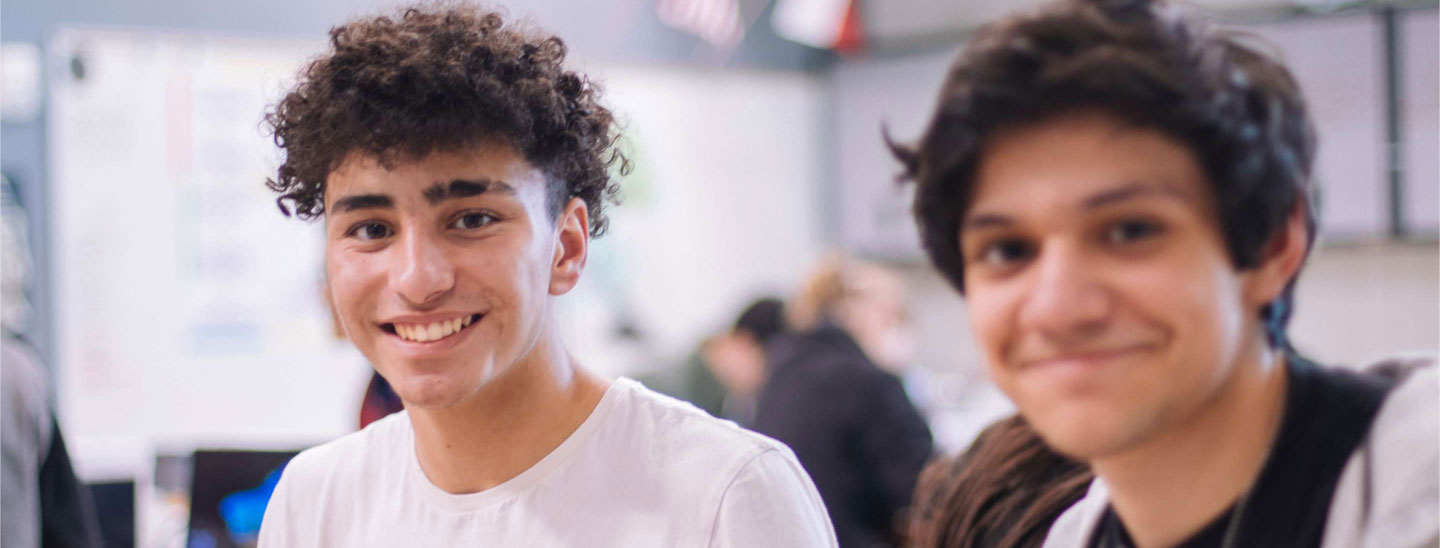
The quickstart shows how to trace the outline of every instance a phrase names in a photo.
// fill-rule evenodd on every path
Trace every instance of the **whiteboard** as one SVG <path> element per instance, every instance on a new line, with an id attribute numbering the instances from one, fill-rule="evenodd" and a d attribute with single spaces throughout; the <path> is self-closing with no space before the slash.
<path id="1" fill-rule="evenodd" d="M 319 225 L 284 219 L 264 183 L 279 162 L 279 151 L 261 131 L 264 106 L 278 97 L 306 55 L 322 45 L 317 42 L 70 28 L 58 31 L 50 46 L 49 149 L 57 373 L 60 416 L 83 464 L 90 447 L 174 445 L 292 446 L 329 438 L 351 426 L 366 372 L 363 359 L 333 338 L 320 290 L 322 244 Z M 316 391 L 313 387 L 338 385 L 345 390 Z"/>

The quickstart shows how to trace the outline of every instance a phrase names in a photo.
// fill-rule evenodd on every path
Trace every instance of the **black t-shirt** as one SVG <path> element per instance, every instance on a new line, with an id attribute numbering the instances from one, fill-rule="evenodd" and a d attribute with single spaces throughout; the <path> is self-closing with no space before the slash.
<path id="1" fill-rule="evenodd" d="M 1331 368 L 1322 368 L 1293 354 L 1287 357 L 1288 381 L 1284 414 L 1276 441 L 1245 507 L 1232 546 L 1278 548 L 1320 546 L 1331 499 L 1340 475 L 1354 450 L 1364 438 L 1384 397 L 1394 381 L 1379 376 Z M 1134 548 L 1134 543 L 1111 507 L 1107 508 L 1089 544 L 1093 548 Z M 1234 505 L 1175 548 L 1220 548 L 1234 515 Z"/>

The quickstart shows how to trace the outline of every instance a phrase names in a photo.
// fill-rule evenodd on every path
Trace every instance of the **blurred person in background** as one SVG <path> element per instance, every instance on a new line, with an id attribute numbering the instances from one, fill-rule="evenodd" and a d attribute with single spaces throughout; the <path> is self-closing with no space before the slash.
<path id="1" fill-rule="evenodd" d="M 31 260 L 26 229 L 26 214 L 9 179 L 3 180 L 3 205 L 0 210 L 0 278 L 3 282 L 3 336 L 0 340 L 0 546 L 7 548 L 98 548 L 101 544 L 101 532 L 90 493 L 74 472 L 55 413 L 46 368 L 32 348 L 19 337 L 28 323 L 30 307 L 27 294 Z"/>
<path id="2" fill-rule="evenodd" d="M 899 379 L 876 362 L 904 361 L 906 287 L 897 274 L 877 265 L 836 255 L 825 258 L 809 275 L 789 307 L 794 331 L 776 337 L 766 349 L 770 375 L 760 393 L 752 427 L 789 445 L 816 483 L 843 548 L 897 547 L 904 532 L 904 509 L 911 499 L 918 474 L 934 450 L 929 428 L 906 394 Z"/>
<path id="3" fill-rule="evenodd" d="M 750 304 L 741 314 L 730 331 L 708 340 L 702 351 L 704 365 L 711 376 L 724 387 L 725 395 L 722 410 L 722 416 L 747 426 L 753 422 L 758 395 L 768 376 L 765 354 L 767 345 L 778 336 L 787 331 L 784 303 L 776 298 L 762 298 Z"/>
<path id="4" fill-rule="evenodd" d="M 965 297 L 971 325 L 992 379 L 1016 405 L 1025 421 L 1053 450 L 1089 465 L 1096 476 L 1085 496 L 1056 520 L 1044 547 L 1419 547 L 1440 543 L 1440 385 L 1432 358 L 1374 373 L 1319 366 L 1297 353 L 1286 337 L 1297 275 L 1315 239 L 1311 192 L 1315 132 L 1296 81 L 1284 66 L 1223 30 L 1214 29 L 1166 3 L 1135 0 L 1069 0 L 992 24 L 972 37 L 949 71 L 933 118 L 918 144 L 891 146 L 918 187 L 914 204 L 922 241 L 934 265 Z"/>
<path id="5" fill-rule="evenodd" d="M 662 371 L 645 379 L 645 383 L 659 391 L 691 403 L 714 416 L 731 420 L 746 427 L 753 421 L 756 397 L 766 378 L 765 344 L 786 330 L 783 301 L 766 296 L 753 302 L 744 309 L 732 327 L 721 333 L 705 339 L 680 367 Z"/>
<path id="6" fill-rule="evenodd" d="M 1061 513 L 1084 495 L 1093 477 L 1086 465 L 1055 452 L 1017 414 L 996 422 L 985 428 L 959 457 L 937 458 L 925 467 L 918 480 L 911 515 L 910 548 L 1040 548 L 1051 526 Z"/>
<path id="7" fill-rule="evenodd" d="M 585 266 L 590 238 L 604 234 L 618 174 L 627 173 L 628 160 L 617 150 L 618 126 L 588 78 L 563 66 L 567 49 L 561 39 L 504 21 L 502 15 L 465 4 L 436 4 L 405 8 L 398 15 L 361 18 L 331 30 L 329 51 L 307 64 L 295 86 L 266 117 L 285 159 L 268 186 L 279 193 L 281 210 L 308 219 L 325 218 L 326 282 L 344 332 L 402 399 L 405 409 L 330 443 L 304 451 L 287 464 L 264 514 L 259 545 L 269 548 L 324 546 L 534 546 L 651 547 L 834 546 L 834 536 L 815 488 L 788 448 L 651 391 L 632 380 L 600 378 L 570 355 L 560 337 L 555 299 L 576 287 Z"/>

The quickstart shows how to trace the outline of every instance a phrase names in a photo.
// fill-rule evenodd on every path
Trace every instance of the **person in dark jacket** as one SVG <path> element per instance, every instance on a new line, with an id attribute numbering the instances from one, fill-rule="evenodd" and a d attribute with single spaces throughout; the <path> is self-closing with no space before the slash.
<path id="1" fill-rule="evenodd" d="M 797 331 L 780 335 L 769 343 L 765 357 L 771 374 L 759 397 L 752 429 L 788 444 L 815 483 L 829 513 L 841 548 L 898 547 L 904 530 L 904 511 L 909 502 L 919 473 L 933 452 L 930 429 L 906 395 L 899 378 L 876 365 L 877 359 L 902 359 L 900 330 L 904 329 L 904 286 L 898 277 L 879 266 L 832 256 L 812 274 L 791 306 L 791 320 Z"/>

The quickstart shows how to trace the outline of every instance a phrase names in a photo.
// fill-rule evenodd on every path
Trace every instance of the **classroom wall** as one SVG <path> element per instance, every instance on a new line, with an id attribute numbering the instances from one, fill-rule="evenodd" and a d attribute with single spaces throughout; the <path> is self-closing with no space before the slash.
<path id="1" fill-rule="evenodd" d="M 810 261 L 831 244 L 887 261 L 903 271 L 915 288 L 911 299 L 920 342 L 917 364 L 932 375 L 937 396 L 932 416 L 942 448 L 959 448 L 987 421 L 1009 409 L 978 367 L 961 300 L 926 264 L 916 245 L 905 190 L 888 183 L 897 169 L 879 141 L 882 124 L 901 140 L 919 135 L 952 52 L 951 47 L 914 55 L 850 59 L 813 72 L 809 54 L 752 52 L 782 66 L 722 72 L 695 55 L 694 41 L 663 27 L 582 51 L 580 44 L 605 41 L 589 29 L 573 30 L 580 63 L 599 77 L 624 118 L 637 172 L 625 181 L 626 203 L 615 211 L 612 234 L 596 242 L 590 270 L 575 293 L 563 300 L 568 341 L 581 360 L 607 374 L 638 374 L 675 364 L 705 336 L 726 326 L 748 299 L 765 294 L 788 294 Z M 367 371 L 363 359 L 343 342 L 329 340 L 321 303 L 306 296 L 307 280 L 283 273 L 302 319 L 274 334 L 281 343 L 306 347 L 285 361 L 267 361 L 243 354 L 195 358 L 174 353 L 147 354 L 142 326 L 113 339 L 119 352 L 131 352 L 125 367 L 96 375 L 91 355 L 77 355 L 65 381 L 104 389 L 106 397 L 62 393 L 62 417 L 74 417 L 79 457 L 146 453 L 158 443 L 182 447 L 197 445 L 292 446 L 317 442 L 350 430 Z M 1302 282 L 1294 333 L 1297 343 L 1323 361 L 1354 363 L 1395 350 L 1437 351 L 1440 328 L 1435 303 L 1440 255 L 1432 238 L 1404 244 L 1385 241 L 1376 192 L 1384 173 L 1368 163 L 1338 181 L 1359 186 L 1361 198 L 1330 200 L 1328 208 L 1354 201 L 1366 206 L 1337 214 L 1349 228 L 1329 231 Z M 250 35 L 303 34 L 313 38 L 343 9 L 337 4 L 300 7 L 281 25 L 216 6 L 185 15 L 171 0 L 155 0 L 156 19 L 85 0 L 50 4 L 6 3 L 5 39 L 44 39 L 60 23 L 74 21 L 188 28 L 180 36 L 224 36 L 236 40 L 268 40 Z M 3 168 L 27 174 L 24 190 L 43 212 L 73 207 L 44 202 L 53 190 L 40 183 L 66 170 L 42 161 L 65 136 L 42 129 L 58 120 L 44 118 L 30 123 L 3 125 Z M 1319 102 L 1344 107 L 1321 131 L 1350 127 L 1350 134 L 1321 149 L 1325 161 L 1347 165 L 1346 151 L 1362 149 L 1375 162 L 1374 84 L 1358 84 L 1339 99 L 1324 95 L 1331 87 L 1315 83 Z M 1333 19 L 1262 31 L 1290 41 L 1308 64 L 1355 53 L 1356 46 L 1322 31 L 1333 26 L 1359 44 L 1375 38 L 1367 23 Z M 165 315 L 174 303 L 124 291 L 145 281 L 145 269 L 90 272 L 114 276 L 118 310 Z M 1436 193 L 1422 175 L 1434 172 L 1433 155 L 1410 155 L 1410 219 L 1432 219 Z M 1418 113 L 1435 87 L 1435 47 L 1411 46 L 1418 69 L 1406 73 Z M 301 223 L 265 232 L 267 238 L 304 242 L 275 257 L 315 270 L 304 258 L 319 249 Z M 532 5 L 554 29 L 567 33 L 584 18 L 608 22 L 613 14 L 578 9 L 559 17 L 560 0 Z M 38 287 L 41 310 L 67 309 L 64 299 L 52 299 L 53 281 L 68 274 L 42 271 Z M 45 228 L 61 220 L 41 217 L 35 234 L 42 265 L 62 254 L 44 244 L 57 235 Z M 1434 139 L 1436 118 L 1417 115 L 1405 129 L 1415 142 Z M 186 324 L 161 334 L 204 341 L 218 332 Z M 1436 24 L 1434 9 L 1405 19 L 1413 38 Z M 158 264 L 183 264 L 168 250 L 125 248 Z M 640 342 L 623 342 L 614 329 L 623 323 L 639 327 Z M 608 58 L 633 54 L 650 61 L 619 63 Z M 114 225 L 145 230 L 143 217 Z M 39 334 L 58 320 L 41 316 Z M 119 31 L 154 36 L 153 28 Z M 91 333 L 62 334 L 81 341 Z"/>

